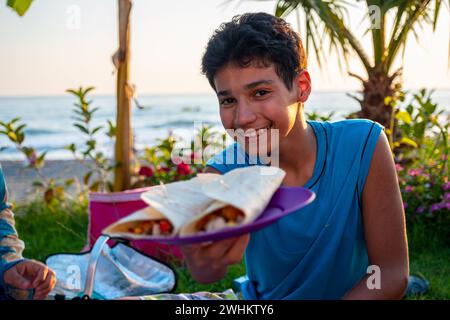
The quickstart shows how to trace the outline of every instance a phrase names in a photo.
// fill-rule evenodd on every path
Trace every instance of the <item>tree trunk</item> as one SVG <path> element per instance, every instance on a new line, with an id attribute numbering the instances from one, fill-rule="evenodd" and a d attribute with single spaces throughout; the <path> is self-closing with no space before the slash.
<path id="1" fill-rule="evenodd" d="M 132 94 L 128 83 L 129 75 L 129 64 L 130 52 L 129 48 L 130 40 L 130 14 L 132 5 L 131 0 L 118 0 L 119 18 L 119 48 L 114 58 L 117 70 L 117 86 L 116 90 L 117 102 L 116 125 L 115 159 L 117 164 L 115 169 L 114 184 L 114 191 L 122 191 L 130 188 L 131 180 L 131 168 L 133 140 L 131 125 L 131 102 Z"/>
<path id="2" fill-rule="evenodd" d="M 368 80 L 365 80 L 358 76 L 351 74 L 361 80 L 363 85 L 362 100 L 358 100 L 361 106 L 361 110 L 349 116 L 351 118 L 366 118 L 378 122 L 386 128 L 387 132 L 386 132 L 391 141 L 395 134 L 396 122 L 395 118 L 393 118 L 395 110 L 393 104 L 384 99 L 388 97 L 392 97 L 395 100 L 401 88 L 400 83 L 401 70 L 396 71 L 390 76 L 386 75 L 385 72 L 375 69 L 368 73 Z"/>

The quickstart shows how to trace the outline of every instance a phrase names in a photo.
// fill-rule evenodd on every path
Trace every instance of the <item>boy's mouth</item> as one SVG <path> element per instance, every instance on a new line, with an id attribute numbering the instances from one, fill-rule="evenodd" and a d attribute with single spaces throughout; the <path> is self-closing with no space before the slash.
<path id="1" fill-rule="evenodd" d="M 263 134 L 268 134 L 273 127 L 273 123 L 268 126 L 259 128 L 255 129 L 256 128 L 252 128 L 245 130 L 239 130 L 237 131 L 238 135 L 242 138 L 251 139 L 255 138 Z"/>

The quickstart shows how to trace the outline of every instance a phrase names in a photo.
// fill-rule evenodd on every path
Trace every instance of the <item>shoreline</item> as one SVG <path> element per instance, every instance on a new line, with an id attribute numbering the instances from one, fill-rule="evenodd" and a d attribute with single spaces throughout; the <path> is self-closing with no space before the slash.
<path id="1" fill-rule="evenodd" d="M 8 202 L 21 202 L 33 199 L 35 192 L 32 183 L 37 180 L 39 180 L 39 178 L 35 171 L 24 166 L 25 161 L 17 160 L 0 160 L 0 162 L 5 178 L 8 191 Z M 77 160 L 71 160 L 46 160 L 41 173 L 47 178 L 51 178 L 67 180 L 67 179 L 74 178 L 81 182 L 88 169 Z M 76 190 L 76 182 L 75 185 L 67 189 L 69 194 L 74 194 Z"/>

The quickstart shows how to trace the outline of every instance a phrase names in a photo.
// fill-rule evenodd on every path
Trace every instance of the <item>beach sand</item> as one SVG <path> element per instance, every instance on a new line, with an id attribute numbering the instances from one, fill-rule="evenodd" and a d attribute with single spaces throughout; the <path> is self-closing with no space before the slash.
<path id="1" fill-rule="evenodd" d="M 25 167 L 25 161 L 0 161 L 5 177 L 8 190 L 8 201 L 14 201 L 21 202 L 32 199 L 34 198 L 35 190 L 32 185 L 33 181 L 41 180 L 34 170 Z M 43 175 L 47 178 L 63 179 L 76 178 L 81 182 L 87 170 L 79 161 L 73 160 L 47 160 L 43 169 L 42 170 Z M 76 185 L 67 190 L 69 194 L 75 194 L 77 190 Z"/>

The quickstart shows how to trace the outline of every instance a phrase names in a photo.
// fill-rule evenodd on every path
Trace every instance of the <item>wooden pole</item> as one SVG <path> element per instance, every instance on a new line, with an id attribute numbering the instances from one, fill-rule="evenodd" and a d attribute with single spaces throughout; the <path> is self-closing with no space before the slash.
<path id="1" fill-rule="evenodd" d="M 117 69 L 117 89 L 116 87 L 117 102 L 116 125 L 115 160 L 118 165 L 115 170 L 114 174 L 114 191 L 122 191 L 130 188 L 131 180 L 131 167 L 132 157 L 133 139 L 131 123 L 131 107 L 132 91 L 128 82 L 129 78 L 130 42 L 130 14 L 132 6 L 131 0 L 118 0 L 119 18 L 119 48 L 114 58 Z"/>

